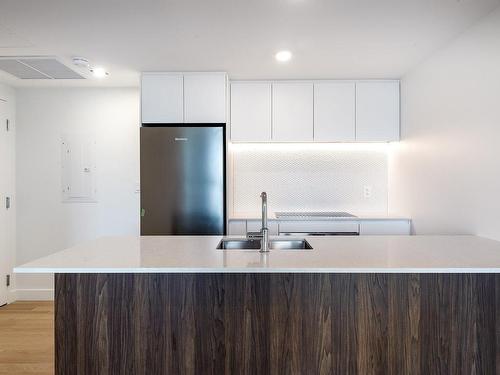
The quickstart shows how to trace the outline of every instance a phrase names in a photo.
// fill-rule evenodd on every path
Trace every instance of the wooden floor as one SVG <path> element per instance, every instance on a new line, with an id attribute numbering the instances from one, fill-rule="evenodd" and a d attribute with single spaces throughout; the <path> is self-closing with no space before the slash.
<path id="1" fill-rule="evenodd" d="M 53 302 L 17 302 L 0 308 L 0 374 L 19 375 L 27 374 L 48 375 L 54 375 L 54 309 Z"/>

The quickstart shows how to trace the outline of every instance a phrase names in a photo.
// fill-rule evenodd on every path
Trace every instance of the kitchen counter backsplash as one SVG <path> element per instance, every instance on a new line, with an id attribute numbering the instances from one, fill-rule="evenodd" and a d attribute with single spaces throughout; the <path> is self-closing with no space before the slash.
<path id="1" fill-rule="evenodd" d="M 284 211 L 346 211 L 353 214 L 378 215 L 387 214 L 388 150 L 387 145 L 335 145 L 312 145 L 317 147 L 298 145 L 247 145 L 243 147 L 235 147 L 231 148 L 232 162 L 232 194 L 233 198 L 230 216 L 243 216 L 251 213 L 260 214 L 260 194 L 263 190 L 268 193 L 269 212 Z"/>

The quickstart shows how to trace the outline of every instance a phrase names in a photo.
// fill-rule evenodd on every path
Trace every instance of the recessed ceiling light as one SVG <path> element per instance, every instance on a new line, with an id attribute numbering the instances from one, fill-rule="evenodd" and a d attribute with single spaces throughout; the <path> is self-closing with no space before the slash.
<path id="1" fill-rule="evenodd" d="M 96 78 L 103 78 L 109 75 L 109 74 L 104 68 L 100 67 L 93 67 L 95 68 L 91 68 L 90 71 Z"/>
<path id="2" fill-rule="evenodd" d="M 280 62 L 285 62 L 289 61 L 292 57 L 292 53 L 291 52 L 287 50 L 282 50 L 284 51 L 279 51 L 275 56 L 276 60 Z"/>

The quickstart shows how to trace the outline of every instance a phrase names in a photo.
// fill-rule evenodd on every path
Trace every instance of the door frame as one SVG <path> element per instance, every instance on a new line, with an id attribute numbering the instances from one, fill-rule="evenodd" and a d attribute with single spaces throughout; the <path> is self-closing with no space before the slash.
<path id="1" fill-rule="evenodd" d="M 11 113 L 8 101 L 0 98 L 0 174 L 2 182 L 0 184 L 0 264 L 4 266 L 0 266 L 0 306 L 10 302 L 10 289 L 7 285 L 7 275 L 11 275 L 12 280 L 11 270 L 13 266 L 14 256 L 13 252 L 14 240 L 14 217 L 12 213 L 12 198 L 14 187 L 13 179 L 14 177 L 14 142 L 12 122 L 9 117 Z M 6 204 L 7 197 L 9 197 L 11 208 L 7 209 Z M 7 119 L 9 119 L 9 126 L 7 129 Z"/>

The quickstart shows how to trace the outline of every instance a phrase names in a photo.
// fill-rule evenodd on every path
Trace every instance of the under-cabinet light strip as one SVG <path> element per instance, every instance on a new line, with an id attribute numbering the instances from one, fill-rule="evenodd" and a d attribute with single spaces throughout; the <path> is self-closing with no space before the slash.
<path id="1" fill-rule="evenodd" d="M 391 143 L 233 143 L 229 142 L 229 149 L 232 151 L 263 151 L 267 150 L 272 151 L 296 151 L 300 150 L 323 151 L 331 150 L 332 151 L 376 151 L 385 152 L 389 151 L 391 147 Z"/>

